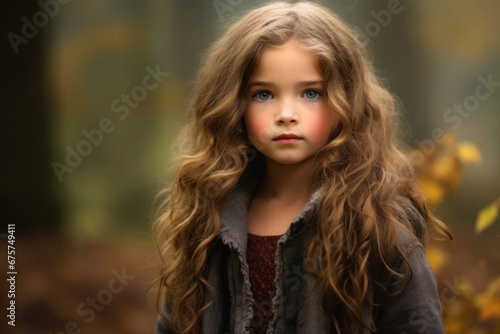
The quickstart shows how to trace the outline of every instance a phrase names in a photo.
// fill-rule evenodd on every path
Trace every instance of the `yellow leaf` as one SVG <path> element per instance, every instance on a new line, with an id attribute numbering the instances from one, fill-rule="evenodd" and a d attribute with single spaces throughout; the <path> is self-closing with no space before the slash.
<path id="1" fill-rule="evenodd" d="M 434 182 L 426 180 L 420 183 L 420 189 L 425 193 L 426 197 L 425 202 L 431 205 L 432 205 L 436 204 L 442 201 L 442 200 L 444 196 L 444 191 L 443 187 L 435 182 Z"/>
<path id="2" fill-rule="evenodd" d="M 484 321 L 490 318 L 500 319 L 500 277 L 489 283 L 487 289 L 483 292 L 475 296 L 474 301 L 475 306 L 479 309 L 480 313 L 480 320 Z"/>
<path id="3" fill-rule="evenodd" d="M 442 180 L 447 180 L 451 177 L 460 172 L 456 162 L 455 157 L 450 155 L 444 155 L 437 160 L 432 166 L 431 175 L 437 179 Z"/>
<path id="4" fill-rule="evenodd" d="M 478 164 L 482 163 L 482 157 L 481 153 L 477 147 L 477 146 L 473 144 L 470 142 L 462 142 L 457 145 L 457 155 L 459 159 L 459 160 L 466 164 L 471 163 Z"/>
<path id="5" fill-rule="evenodd" d="M 478 234 L 480 233 L 493 224 L 493 223 L 497 217 L 498 213 L 498 207 L 500 203 L 500 199 L 498 199 L 498 200 L 484 208 L 480 211 L 478 215 L 476 220 L 475 233 Z"/>
<path id="6" fill-rule="evenodd" d="M 493 318 L 500 319 L 500 300 L 495 300 L 490 303 L 488 308 L 484 308 L 481 310 L 480 319 L 484 321 L 490 318 Z"/>
<path id="7" fill-rule="evenodd" d="M 446 253 L 440 249 L 436 247 L 428 247 L 426 251 L 426 257 L 431 267 L 435 273 L 439 272 L 444 265 L 448 257 Z"/>

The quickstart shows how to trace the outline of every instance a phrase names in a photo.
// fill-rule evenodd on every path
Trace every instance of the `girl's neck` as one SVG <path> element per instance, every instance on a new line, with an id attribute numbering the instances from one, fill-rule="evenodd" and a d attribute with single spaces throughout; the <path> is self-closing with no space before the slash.
<path id="1" fill-rule="evenodd" d="M 260 185 L 259 190 L 260 195 L 267 198 L 277 199 L 281 201 L 289 201 L 306 200 L 311 196 L 310 188 L 311 178 L 312 180 L 313 161 L 309 160 L 299 164 L 281 164 L 266 158 L 266 173 Z"/>

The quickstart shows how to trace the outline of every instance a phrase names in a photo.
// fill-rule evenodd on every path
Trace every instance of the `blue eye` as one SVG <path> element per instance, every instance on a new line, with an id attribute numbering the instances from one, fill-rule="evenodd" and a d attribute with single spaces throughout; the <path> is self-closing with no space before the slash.
<path id="1" fill-rule="evenodd" d="M 273 97 L 271 93 L 267 91 L 259 91 L 255 93 L 254 92 L 253 98 L 257 99 L 255 100 L 265 101 L 269 100 Z M 310 89 L 304 92 L 303 95 L 306 99 L 312 100 L 317 99 L 322 95 L 319 91 Z"/>
<path id="2" fill-rule="evenodd" d="M 272 95 L 269 92 L 265 91 L 258 91 L 260 92 L 256 92 L 253 97 L 257 99 L 257 100 L 261 100 L 263 101 L 268 100 L 270 99 Z"/>
<path id="3" fill-rule="evenodd" d="M 321 93 L 315 90 L 308 90 L 303 94 L 305 97 L 305 98 L 313 100 L 311 99 L 314 99 L 319 98 L 321 95 Z"/>

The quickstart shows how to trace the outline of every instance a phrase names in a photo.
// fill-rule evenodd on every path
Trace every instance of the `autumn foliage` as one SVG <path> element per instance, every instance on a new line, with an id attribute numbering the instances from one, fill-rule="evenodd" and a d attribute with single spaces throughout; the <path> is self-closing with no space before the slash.
<path id="1" fill-rule="evenodd" d="M 477 268 L 462 268 L 462 273 L 453 279 L 445 278 L 444 268 L 451 260 L 455 254 L 449 254 L 442 245 L 431 244 L 426 251 L 427 258 L 436 275 L 441 301 L 446 332 L 450 334 L 485 334 L 500 333 L 500 277 L 490 277 L 487 285 L 479 287 L 473 285 L 469 276 L 472 272 L 488 265 L 485 259 L 480 260 Z M 440 143 L 436 143 L 432 152 L 415 149 L 409 154 L 419 174 L 419 180 L 421 188 L 426 195 L 427 204 L 435 208 L 446 198 L 452 195 L 457 189 L 464 174 L 467 165 L 474 164 L 479 165 L 483 162 L 480 150 L 471 142 L 457 142 L 454 134 L 448 132 Z M 476 235 L 481 233 L 497 221 L 497 217 L 500 204 L 500 198 L 486 206 L 478 213 L 475 225 L 471 221 L 471 232 L 474 228 Z"/>

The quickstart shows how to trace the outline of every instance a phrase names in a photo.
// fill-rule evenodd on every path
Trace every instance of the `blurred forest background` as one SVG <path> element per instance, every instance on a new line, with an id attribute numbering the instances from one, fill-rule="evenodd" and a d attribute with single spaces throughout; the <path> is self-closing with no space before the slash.
<path id="1" fill-rule="evenodd" d="M 7 326 L 5 312 L 8 301 L 3 291 L 1 333 L 88 333 L 152 333 L 156 317 L 154 288 L 148 290 L 157 274 L 155 249 L 150 232 L 153 215 L 153 197 L 163 185 L 158 177 L 169 165 L 170 145 L 180 126 L 203 51 L 220 35 L 224 27 L 248 10 L 268 1 L 244 0 L 70 0 L 12 1 L 2 1 L 2 132 L 1 252 L 2 276 L 7 272 L 8 224 L 16 224 L 16 327 Z M 338 13 L 355 28 L 373 56 L 374 66 L 401 101 L 404 140 L 421 175 L 421 183 L 436 214 L 450 226 L 455 239 L 450 242 L 431 242 L 426 253 L 436 273 L 448 333 L 500 333 L 500 224 L 496 216 L 500 202 L 500 37 L 500 0 L 445 0 L 441 1 L 381 0 L 325 0 L 320 2 Z M 475 226 L 480 211 L 490 205 L 480 219 L 480 227 Z M 7 291 L 6 279 L 1 278 L 2 290 Z"/>

